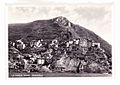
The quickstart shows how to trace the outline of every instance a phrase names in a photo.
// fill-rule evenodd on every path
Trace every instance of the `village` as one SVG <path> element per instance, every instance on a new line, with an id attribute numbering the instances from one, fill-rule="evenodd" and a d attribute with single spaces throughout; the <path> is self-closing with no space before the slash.
<path id="1" fill-rule="evenodd" d="M 26 43 L 21 39 L 14 41 L 9 41 L 9 64 L 9 71 L 12 72 L 12 71 L 19 72 L 25 72 L 29 73 L 34 72 L 64 72 L 83 73 L 106 73 L 110 74 L 112 69 L 112 67 L 111 58 L 108 58 L 104 52 L 106 51 L 100 47 L 100 43 L 98 43 L 92 40 L 93 39 L 88 39 L 81 37 L 80 38 L 65 40 L 60 42 L 58 39 L 53 39 L 53 40 L 48 42 L 43 39 L 31 40 L 30 42 Z"/>

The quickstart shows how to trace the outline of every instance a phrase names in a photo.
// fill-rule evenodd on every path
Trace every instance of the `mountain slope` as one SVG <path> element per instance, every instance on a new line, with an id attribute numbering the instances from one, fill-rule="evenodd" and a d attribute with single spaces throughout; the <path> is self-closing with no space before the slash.
<path id="1" fill-rule="evenodd" d="M 67 18 L 60 16 L 61 17 L 57 17 L 49 20 L 38 20 L 33 22 L 18 24 L 10 24 L 8 25 L 8 29 L 9 35 L 8 33 L 9 40 L 14 41 L 18 39 L 22 39 L 21 38 L 27 41 L 34 39 L 40 39 L 51 40 L 57 38 L 62 37 L 62 41 L 63 40 L 71 38 L 76 38 L 83 37 L 90 38 L 96 42 L 100 43 L 101 44 L 101 48 L 103 48 L 104 49 L 106 54 L 108 57 L 112 57 L 111 51 L 111 47 L 112 48 L 110 44 L 97 35 L 93 32 L 85 28 L 78 25 L 72 23 L 68 20 L 67 19 Z M 65 37 L 62 35 L 68 35 L 70 36 Z"/>

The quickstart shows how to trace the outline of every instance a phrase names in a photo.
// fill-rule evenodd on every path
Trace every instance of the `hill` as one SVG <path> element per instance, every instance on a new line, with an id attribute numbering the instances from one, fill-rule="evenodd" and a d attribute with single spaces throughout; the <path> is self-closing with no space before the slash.
<path id="1" fill-rule="evenodd" d="M 67 18 L 60 16 L 52 19 L 46 20 L 38 20 L 31 22 L 27 23 L 13 24 L 9 24 L 8 27 L 8 37 L 10 41 L 14 41 L 22 38 L 24 40 L 27 42 L 28 42 L 33 39 L 44 39 L 48 41 L 49 41 L 53 39 L 58 38 L 63 40 L 73 38 L 77 38 L 82 37 L 89 38 L 101 44 L 101 48 L 105 50 L 105 52 L 108 57 L 112 57 L 111 51 L 112 47 L 109 43 L 93 32 L 79 25 L 74 24 L 67 19 Z"/>

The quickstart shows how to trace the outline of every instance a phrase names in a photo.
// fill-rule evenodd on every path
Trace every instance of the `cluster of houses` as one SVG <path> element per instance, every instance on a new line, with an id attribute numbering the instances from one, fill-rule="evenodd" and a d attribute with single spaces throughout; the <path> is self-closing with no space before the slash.
<path id="1" fill-rule="evenodd" d="M 91 39 L 79 38 L 77 39 L 73 39 L 66 41 L 60 42 L 56 39 L 53 39 L 53 40 L 49 42 L 45 42 L 45 40 L 41 39 L 37 40 L 33 40 L 30 42 L 26 44 L 22 39 L 14 41 L 15 42 L 9 41 L 9 69 L 12 70 L 30 72 L 34 71 L 41 72 L 43 71 L 48 72 L 60 71 L 61 72 L 69 71 L 80 72 L 99 72 L 102 70 L 102 72 L 110 72 L 109 66 L 110 67 L 107 57 L 104 53 L 105 51 L 101 48 L 100 47 L 100 43 L 97 43 Z M 30 52 L 26 52 L 26 48 L 28 48 L 29 47 Z M 96 70 L 100 70 L 100 71 L 96 71 Z M 104 65 L 101 64 L 106 64 Z"/>

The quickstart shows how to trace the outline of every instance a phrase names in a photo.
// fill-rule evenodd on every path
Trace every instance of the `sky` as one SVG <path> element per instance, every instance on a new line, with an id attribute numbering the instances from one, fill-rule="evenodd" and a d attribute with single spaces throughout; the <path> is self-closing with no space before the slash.
<path id="1" fill-rule="evenodd" d="M 42 2 L 43 3 L 25 4 L 12 4 L 8 5 L 7 11 L 8 9 L 8 23 L 24 23 L 31 22 L 37 20 L 41 20 L 54 18 L 58 16 L 62 16 L 67 18 L 67 19 L 75 24 L 79 24 L 79 25 L 84 27 L 94 32 L 111 44 L 112 42 L 112 9 L 112 4 L 110 3 L 65 3 L 53 3 L 55 4 L 48 2 L 50 3 L 46 3 Z"/>

